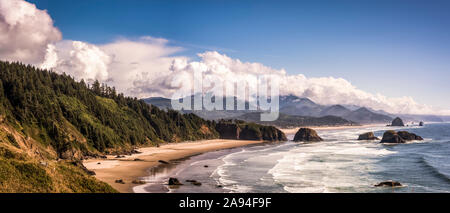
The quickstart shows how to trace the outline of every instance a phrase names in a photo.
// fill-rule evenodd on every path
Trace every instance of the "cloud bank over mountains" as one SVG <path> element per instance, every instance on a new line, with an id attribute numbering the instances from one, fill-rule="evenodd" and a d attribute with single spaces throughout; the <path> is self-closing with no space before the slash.
<path id="1" fill-rule="evenodd" d="M 109 85 L 115 86 L 117 90 L 131 96 L 143 97 L 158 96 L 170 97 L 178 88 L 171 85 L 173 79 L 181 76 L 189 84 L 193 71 L 201 71 L 205 77 L 213 78 L 228 79 L 232 82 L 236 79 L 245 79 L 254 80 L 257 75 L 266 74 L 274 75 L 280 81 L 280 95 L 292 94 L 302 97 L 307 97 L 318 103 L 326 105 L 337 104 L 349 104 L 368 107 L 392 113 L 413 114 L 450 114 L 450 110 L 444 110 L 436 109 L 431 106 L 416 103 L 411 97 L 392 98 L 379 94 L 372 94 L 357 88 L 345 79 L 332 77 L 314 78 L 308 78 L 302 74 L 292 75 L 287 74 L 285 70 L 277 70 L 259 63 L 244 62 L 216 52 L 206 52 L 198 54 L 199 60 L 196 61 L 184 56 L 173 56 L 180 54 L 184 48 L 171 46 L 168 40 L 162 38 L 144 37 L 133 39 L 122 38 L 106 44 L 96 45 L 80 41 L 63 40 L 61 32 L 54 26 L 53 21 L 46 11 L 37 9 L 35 5 L 22 0 L 0 0 L 0 59 L 28 63 L 60 73 L 65 73 L 71 75 L 78 80 L 92 81 L 96 79 Z"/>

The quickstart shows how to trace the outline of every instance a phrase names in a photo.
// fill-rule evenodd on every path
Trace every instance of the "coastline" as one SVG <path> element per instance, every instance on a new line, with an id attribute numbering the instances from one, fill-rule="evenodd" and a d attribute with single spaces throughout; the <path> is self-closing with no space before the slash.
<path id="1" fill-rule="evenodd" d="M 281 128 L 279 129 L 287 135 L 291 134 L 295 134 L 300 128 L 310 128 L 316 130 L 333 130 L 352 129 L 357 129 L 375 127 L 379 127 L 386 126 L 386 124 L 369 124 L 365 125 L 349 126 L 308 126 L 285 129 Z"/>
<path id="2" fill-rule="evenodd" d="M 137 149 L 141 153 L 122 157 L 124 158 L 116 158 L 116 156 L 109 155 L 106 159 L 89 159 L 82 162 L 87 169 L 94 171 L 96 173 L 95 177 L 100 180 L 107 183 L 117 190 L 122 193 L 134 193 L 133 188 L 141 184 L 133 184 L 132 181 L 137 180 L 148 175 L 148 170 L 153 167 L 160 165 L 159 160 L 168 161 L 175 160 L 203 153 L 225 149 L 239 147 L 248 145 L 265 143 L 265 141 L 225 140 L 227 139 L 216 139 L 212 140 L 204 140 L 192 142 L 187 142 L 172 144 L 166 144 L 159 147 L 148 147 Z M 117 183 L 114 181 L 122 179 L 124 183 Z"/>
<path id="3" fill-rule="evenodd" d="M 191 141 L 179 143 L 165 144 L 158 147 L 144 147 L 137 150 L 141 153 L 130 155 L 126 155 L 116 159 L 116 155 L 108 155 L 106 159 L 92 159 L 84 160 L 83 163 L 86 168 L 95 172 L 95 177 L 100 180 L 107 183 L 121 193 L 134 193 L 133 188 L 143 184 L 133 184 L 132 182 L 147 176 L 150 169 L 161 165 L 160 160 L 165 161 L 172 161 L 204 153 L 225 149 L 241 147 L 254 144 L 261 144 L 267 141 L 253 141 L 239 140 L 217 139 L 209 140 Z M 360 128 L 364 128 L 382 126 L 382 124 L 370 124 L 372 125 L 348 126 L 311 126 L 306 128 L 312 128 L 316 130 L 334 130 Z M 279 129 L 287 135 L 294 135 L 301 127 L 288 129 Z M 125 183 L 115 183 L 121 179 Z"/>

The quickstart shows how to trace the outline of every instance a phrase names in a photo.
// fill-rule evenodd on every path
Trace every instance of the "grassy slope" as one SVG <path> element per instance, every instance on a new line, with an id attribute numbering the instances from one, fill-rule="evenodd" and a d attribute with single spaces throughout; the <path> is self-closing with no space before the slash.
<path id="1" fill-rule="evenodd" d="M 55 161 L 56 153 L 51 151 L 51 149 L 47 149 L 36 141 L 23 135 L 7 125 L 3 123 L 0 126 L 0 193 L 74 193 L 90 193 L 94 192 L 111 193 L 117 191 L 107 184 L 97 180 L 93 177 L 89 176 L 83 169 L 69 161 Z"/>

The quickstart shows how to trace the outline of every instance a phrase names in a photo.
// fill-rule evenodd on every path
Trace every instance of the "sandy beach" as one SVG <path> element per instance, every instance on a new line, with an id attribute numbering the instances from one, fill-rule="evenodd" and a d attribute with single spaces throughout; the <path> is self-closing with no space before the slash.
<path id="1" fill-rule="evenodd" d="M 249 145 L 254 144 L 263 143 L 263 141 L 254 141 L 232 140 L 214 139 L 216 140 L 207 140 L 163 145 L 159 147 L 150 147 L 137 149 L 141 153 L 123 157 L 124 158 L 116 158 L 116 156 L 109 156 L 105 159 L 92 159 L 86 160 L 82 163 L 90 170 L 95 171 L 95 177 L 107 183 L 120 192 L 125 193 L 133 193 L 133 187 L 138 186 L 132 183 L 132 181 L 148 175 L 148 169 L 160 164 L 159 160 L 167 161 L 174 160 L 202 153 L 219 150 Z M 120 179 L 124 180 L 124 184 L 114 182 Z"/>
<path id="2" fill-rule="evenodd" d="M 137 149 L 142 153 L 125 156 L 122 158 L 116 158 L 116 156 L 111 155 L 104 159 L 90 159 L 83 162 L 86 168 L 93 171 L 96 173 L 95 177 L 109 184 L 121 193 L 133 193 L 133 187 L 138 186 L 137 184 L 133 184 L 132 182 L 148 175 L 148 172 L 150 168 L 160 165 L 160 160 L 165 161 L 175 160 L 199 154 L 218 150 L 239 147 L 254 144 L 264 143 L 261 141 L 228 140 L 220 139 L 215 139 L 213 140 L 206 140 L 191 142 L 187 142 L 172 144 L 166 144 L 159 147 L 148 147 Z M 363 125 L 361 126 L 319 126 L 307 127 L 317 130 L 333 130 L 372 127 L 380 125 Z M 296 128 L 288 129 L 281 129 L 286 135 L 295 134 L 300 127 Z M 117 183 L 114 181 L 121 179 L 125 182 L 123 183 Z"/>

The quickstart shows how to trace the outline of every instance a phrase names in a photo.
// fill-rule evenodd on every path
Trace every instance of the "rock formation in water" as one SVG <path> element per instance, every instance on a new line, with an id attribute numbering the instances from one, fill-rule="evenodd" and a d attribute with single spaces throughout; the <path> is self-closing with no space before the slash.
<path id="1" fill-rule="evenodd" d="M 399 182 L 395 181 L 385 181 L 380 183 L 375 185 L 375 187 L 385 187 L 383 186 L 390 187 L 400 187 L 403 185 Z"/>
<path id="2" fill-rule="evenodd" d="M 413 133 L 410 133 L 406 131 L 402 131 L 398 132 L 391 130 L 384 132 L 384 134 L 381 143 L 405 143 L 406 141 L 419 140 L 423 140 L 423 138 Z"/>
<path id="3" fill-rule="evenodd" d="M 392 130 L 390 130 L 385 132 L 381 141 L 381 143 L 405 143 L 406 141 L 401 137 L 397 134 L 398 133 Z"/>
<path id="4" fill-rule="evenodd" d="M 413 133 L 410 133 L 406 131 L 400 131 L 396 133 L 403 139 L 407 141 L 418 140 L 423 140 L 423 138 L 422 137 L 417 135 Z"/>
<path id="5" fill-rule="evenodd" d="M 169 178 L 168 183 L 169 186 L 184 185 L 176 178 L 171 178 L 173 177 Z"/>
<path id="6" fill-rule="evenodd" d="M 397 117 L 398 118 L 395 118 L 392 122 L 391 126 L 405 126 L 401 118 Z"/>
<path id="7" fill-rule="evenodd" d="M 319 136 L 315 130 L 307 128 L 300 128 L 296 134 L 295 133 L 294 141 L 299 142 L 301 141 L 306 142 L 314 142 L 323 141 L 323 139 Z"/>
<path id="8" fill-rule="evenodd" d="M 424 122 L 422 120 L 419 124 L 419 126 L 424 126 Z"/>
<path id="9" fill-rule="evenodd" d="M 372 132 L 368 132 L 360 135 L 359 136 L 358 140 L 379 140 L 379 138 L 374 136 L 374 133 Z"/>

